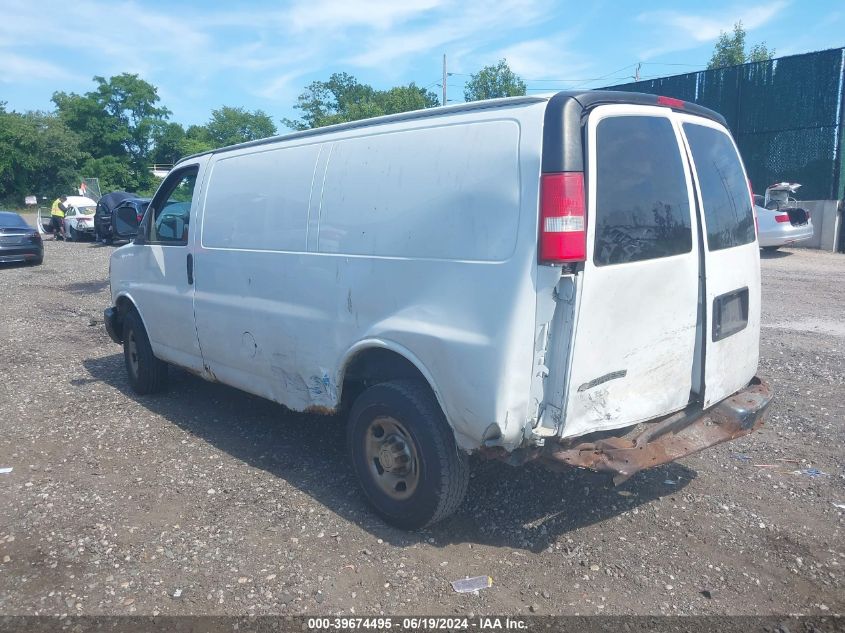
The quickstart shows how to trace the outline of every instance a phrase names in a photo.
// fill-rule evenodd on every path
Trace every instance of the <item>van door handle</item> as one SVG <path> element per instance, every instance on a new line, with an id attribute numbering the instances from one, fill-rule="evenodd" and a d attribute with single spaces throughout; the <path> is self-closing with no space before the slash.
<path id="1" fill-rule="evenodd" d="M 188 285 L 192 285 L 194 280 L 193 277 L 193 256 L 190 252 L 187 256 L 187 275 Z"/>

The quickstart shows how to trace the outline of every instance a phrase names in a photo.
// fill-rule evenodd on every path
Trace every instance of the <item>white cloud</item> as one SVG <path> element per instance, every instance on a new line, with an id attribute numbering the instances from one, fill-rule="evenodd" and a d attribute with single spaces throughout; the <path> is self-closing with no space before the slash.
<path id="1" fill-rule="evenodd" d="M 30 0 L 4 0 L 4 16 L 0 23 L 0 69 L 5 69 L 3 80 L 11 84 L 26 79 L 50 79 L 52 89 L 82 91 L 92 89 L 91 76 L 133 72 L 157 86 L 172 110 L 197 110 L 195 103 L 233 103 L 238 93 L 289 106 L 313 74 L 362 69 L 377 80 L 396 81 L 416 56 L 430 56 L 435 69 L 442 51 L 450 52 L 450 65 L 461 58 L 475 62 L 481 59 L 478 51 L 488 51 L 516 36 L 519 31 L 542 25 L 560 8 L 555 0 L 387 0 L 292 0 L 287 4 L 242 8 L 238 4 L 190 6 L 180 3 L 165 6 L 134 0 L 80 0 L 74 3 L 51 0 L 33 4 Z M 554 59 L 561 57 L 551 41 L 545 46 L 538 40 L 506 49 L 519 71 L 531 75 L 554 67 Z"/>
<path id="2" fill-rule="evenodd" d="M 513 71 L 522 77 L 530 80 L 545 79 L 572 78 L 580 77 L 592 65 L 580 56 L 572 52 L 570 42 L 572 38 L 570 34 L 562 33 L 546 38 L 536 39 L 522 42 L 503 48 L 494 53 L 493 58 L 498 59 L 505 58 Z"/>
<path id="3" fill-rule="evenodd" d="M 346 61 L 359 67 L 378 68 L 392 65 L 410 56 L 441 50 L 447 45 L 480 46 L 495 40 L 501 33 L 538 23 L 547 15 L 552 4 L 545 0 L 500 0 L 495 5 L 486 0 L 466 0 L 455 6 L 450 6 L 451 11 L 438 13 L 435 18 L 421 25 L 410 25 L 400 33 L 388 35 L 377 34 L 363 40 L 360 47 L 363 52 L 349 57 Z"/>
<path id="4" fill-rule="evenodd" d="M 301 69 L 277 76 L 262 82 L 256 86 L 253 92 L 257 95 L 269 100 L 287 103 L 293 102 L 301 91 L 302 87 L 295 82 L 302 74 Z"/>
<path id="5" fill-rule="evenodd" d="M 715 41 L 722 32 L 730 32 L 736 22 L 741 21 L 746 31 L 750 31 L 768 23 L 784 10 L 789 4 L 788 0 L 777 0 L 769 3 L 754 5 L 739 5 L 729 10 L 719 10 L 718 14 L 684 13 L 677 11 L 657 11 L 643 13 L 636 17 L 638 22 L 655 26 L 661 35 L 662 44 L 648 49 L 640 53 L 640 59 L 646 60 L 665 53 L 690 49 L 709 41 Z"/>
<path id="6" fill-rule="evenodd" d="M 346 30 L 355 27 L 365 27 L 382 31 L 391 29 L 398 25 L 420 17 L 431 10 L 444 7 L 444 0 L 307 0 L 297 2 L 291 9 L 288 15 L 292 32 L 311 31 L 334 31 L 340 29 Z"/>
<path id="7" fill-rule="evenodd" d="M 52 63 L 37 59 L 19 55 L 5 50 L 0 56 L 0 82 L 7 83 L 13 83 L 17 82 L 26 83 L 39 80 L 51 80 L 66 77 L 67 73 L 64 69 Z"/>

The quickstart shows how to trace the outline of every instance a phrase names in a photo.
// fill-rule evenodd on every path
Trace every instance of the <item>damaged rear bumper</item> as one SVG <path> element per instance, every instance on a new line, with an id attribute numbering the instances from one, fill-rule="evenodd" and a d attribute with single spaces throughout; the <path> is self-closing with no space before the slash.
<path id="1" fill-rule="evenodd" d="M 566 444 L 549 442 L 533 456 L 551 468 L 578 467 L 614 474 L 614 483 L 619 484 L 641 470 L 674 461 L 715 445 L 747 435 L 762 425 L 765 412 L 773 397 L 770 386 L 756 376 L 744 389 L 706 410 L 690 407 L 661 421 L 638 425 L 623 436 L 603 436 L 599 439 L 575 438 Z"/>

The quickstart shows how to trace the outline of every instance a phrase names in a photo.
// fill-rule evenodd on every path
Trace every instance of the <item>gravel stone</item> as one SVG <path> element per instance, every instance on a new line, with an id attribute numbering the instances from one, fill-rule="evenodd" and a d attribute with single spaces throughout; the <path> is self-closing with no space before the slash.
<path id="1" fill-rule="evenodd" d="M 777 393 L 765 426 L 755 434 L 632 477 L 619 493 L 606 476 L 581 470 L 553 473 L 531 464 L 521 468 L 475 459 L 466 502 L 453 518 L 419 533 L 404 533 L 384 525 L 368 508 L 347 461 L 343 419 L 290 412 L 267 401 L 173 369 L 167 393 L 139 398 L 128 387 L 121 348 L 108 340 L 101 313 L 109 304 L 108 261 L 113 246 L 47 241 L 43 266 L 0 266 L 0 466 L 14 468 L 0 479 L 0 614 L 322 614 L 450 615 L 469 612 L 510 615 L 539 611 L 557 614 L 698 614 L 843 613 L 845 606 L 845 513 L 833 504 L 845 502 L 845 327 L 845 256 L 788 248 L 762 260 L 763 304 L 760 372 Z M 477 595 L 455 593 L 448 582 L 465 575 L 491 575 L 495 584 Z"/>

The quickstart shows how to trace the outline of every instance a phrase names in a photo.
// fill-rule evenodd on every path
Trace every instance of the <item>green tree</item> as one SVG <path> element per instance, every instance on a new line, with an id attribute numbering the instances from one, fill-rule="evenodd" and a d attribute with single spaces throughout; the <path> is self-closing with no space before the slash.
<path id="1" fill-rule="evenodd" d="M 5 107 L 0 106 L 0 199 L 15 205 L 21 205 L 25 195 L 33 195 L 53 197 L 62 193 L 69 193 L 78 183 L 78 168 L 85 155 L 79 148 L 79 139 L 57 116 L 41 112 L 30 112 L 23 114 L 5 111 Z"/>
<path id="2" fill-rule="evenodd" d="M 206 125 L 207 137 L 213 146 L 218 147 L 264 138 L 275 135 L 277 131 L 276 127 L 271 118 L 261 110 L 250 112 L 240 107 L 223 106 L 219 109 L 212 111 L 211 121 Z"/>
<path id="3" fill-rule="evenodd" d="M 110 159 L 106 161 L 86 163 L 88 169 L 105 169 L 104 173 L 86 171 L 85 176 L 104 178 L 113 185 L 128 189 L 135 189 L 147 186 L 153 178 L 149 170 L 150 154 L 154 146 L 154 133 L 166 120 L 170 113 L 168 109 L 157 104 L 160 100 L 156 88 L 135 74 L 124 73 L 107 79 L 95 75 L 96 88 L 84 95 L 60 92 L 54 93 L 53 100 L 59 117 L 69 129 L 79 136 L 81 150 L 89 154 L 92 159 Z M 123 173 L 127 181 L 115 183 L 111 181 Z"/>
<path id="4" fill-rule="evenodd" d="M 384 90 L 378 90 L 369 85 L 360 83 L 357 79 L 346 73 L 335 73 L 326 81 L 316 81 L 309 84 L 300 96 L 294 108 L 302 112 L 301 119 L 283 119 L 283 124 L 292 129 L 302 130 L 389 114 L 438 106 L 437 96 L 432 92 L 413 83 Z"/>
<path id="5" fill-rule="evenodd" d="M 413 81 L 406 86 L 398 86 L 385 91 L 377 91 L 374 96 L 375 102 L 379 104 L 384 114 L 391 114 L 435 107 L 440 105 L 437 95 L 425 88 L 416 86 Z"/>
<path id="6" fill-rule="evenodd" d="M 751 62 L 766 61 L 772 59 L 775 54 L 775 48 L 769 49 L 765 46 L 765 42 L 759 43 L 752 46 L 749 52 L 746 56 L 746 62 Z"/>
<path id="7" fill-rule="evenodd" d="M 184 129 L 179 123 L 171 122 L 167 122 L 159 125 L 155 128 L 152 135 L 153 145 L 153 149 L 150 156 L 150 161 L 154 164 L 175 164 L 183 155 L 183 146 L 186 134 Z"/>
<path id="8" fill-rule="evenodd" d="M 715 45 L 712 57 L 708 65 L 708 69 L 714 69 L 751 62 L 762 61 L 772 59 L 775 53 L 775 49 L 767 49 L 764 43 L 759 43 L 752 46 L 750 51 L 746 54 L 746 33 L 740 20 L 734 24 L 733 33 L 721 32 Z"/>
<path id="9" fill-rule="evenodd" d="M 205 152 L 215 148 L 213 143 L 209 137 L 207 127 L 202 125 L 190 125 L 185 132 L 185 136 L 180 145 L 182 157 Z"/>
<path id="10" fill-rule="evenodd" d="M 83 162 L 79 170 L 86 177 L 95 177 L 99 179 L 100 188 L 103 193 L 115 190 L 121 190 L 136 192 L 149 187 L 154 181 L 153 177 L 148 177 L 133 170 L 129 162 L 123 156 L 104 156 L 96 158 L 89 158 Z"/>
<path id="11" fill-rule="evenodd" d="M 496 65 L 489 65 L 484 67 L 476 73 L 471 75 L 470 80 L 466 82 L 464 89 L 464 96 L 466 101 L 475 101 L 504 97 L 526 95 L 526 86 L 523 80 L 511 70 L 505 59 L 501 59 Z"/>
<path id="12" fill-rule="evenodd" d="M 128 131 L 128 138 L 124 139 L 124 146 L 134 161 L 138 163 L 147 159 L 152 143 L 152 132 L 158 124 L 168 118 L 171 113 L 167 108 L 156 105 L 160 100 L 155 87 L 142 79 L 136 74 L 123 73 L 107 80 L 96 75 L 93 80 L 98 84 L 96 90 L 87 95 L 101 105 L 108 115 L 120 122 L 121 131 Z"/>
<path id="13" fill-rule="evenodd" d="M 81 150 L 95 157 L 125 153 L 124 143 L 127 133 L 121 126 L 119 121 L 105 113 L 101 105 L 91 98 L 71 93 L 57 92 L 52 97 L 58 116 L 63 123 L 78 136 Z"/>

